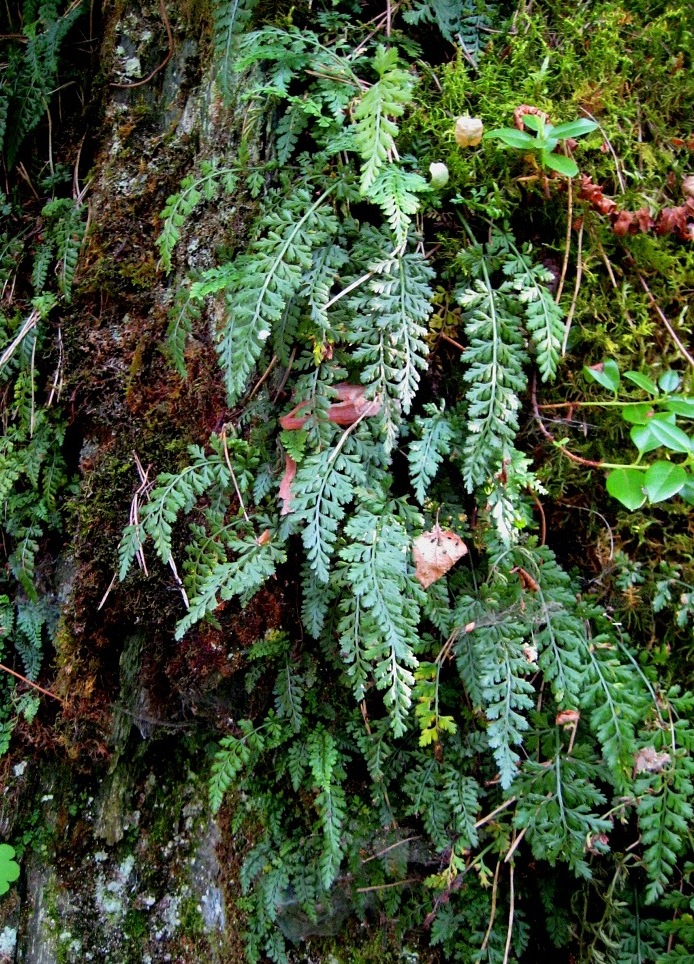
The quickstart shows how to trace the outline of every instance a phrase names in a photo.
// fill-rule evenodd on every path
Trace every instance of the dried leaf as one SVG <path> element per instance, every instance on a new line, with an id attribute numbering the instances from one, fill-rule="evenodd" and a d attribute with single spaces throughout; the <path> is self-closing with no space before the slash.
<path id="1" fill-rule="evenodd" d="M 293 492 L 291 486 L 296 474 L 297 464 L 289 455 L 285 455 L 285 472 L 281 481 L 279 489 L 279 496 L 283 501 L 283 505 L 280 515 L 286 515 L 292 511 L 291 504 L 293 497 Z"/>
<path id="2" fill-rule="evenodd" d="M 461 538 L 455 533 L 449 530 L 442 530 L 437 524 L 432 530 L 421 534 L 413 543 L 413 554 L 416 568 L 415 575 L 424 588 L 427 588 L 439 579 L 461 558 L 467 553 L 467 547 Z"/>
<path id="3" fill-rule="evenodd" d="M 670 763 L 670 755 L 666 752 L 657 752 L 653 747 L 647 746 L 642 748 L 636 753 L 634 763 L 634 773 L 637 774 L 643 772 L 654 773 L 661 772 L 666 765 Z"/>
<path id="4" fill-rule="evenodd" d="M 379 399 L 367 400 L 365 396 L 366 387 L 343 383 L 335 386 L 340 401 L 330 405 L 327 413 L 328 420 L 345 427 L 352 425 L 358 418 L 377 414 L 381 408 L 381 403 Z M 310 412 L 306 411 L 310 403 L 305 400 L 298 404 L 286 415 L 280 419 L 280 426 L 286 430 L 293 430 L 301 428 L 310 417 Z M 299 414 L 304 410 L 307 414 Z"/>
<path id="5" fill-rule="evenodd" d="M 549 114 L 532 105 L 522 104 L 517 107 L 514 111 L 513 117 L 515 127 L 522 132 L 525 128 L 522 118 L 526 115 L 533 115 L 542 118 L 544 123 L 549 123 Z"/>
<path id="6" fill-rule="evenodd" d="M 562 710 L 556 715 L 555 722 L 556 726 L 575 726 L 580 719 L 580 712 L 576 710 L 566 709 L 567 710 Z"/>

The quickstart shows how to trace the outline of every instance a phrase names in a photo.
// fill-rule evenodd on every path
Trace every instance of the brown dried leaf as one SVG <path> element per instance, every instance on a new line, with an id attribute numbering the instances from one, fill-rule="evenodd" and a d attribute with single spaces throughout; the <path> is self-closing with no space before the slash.
<path id="1" fill-rule="evenodd" d="M 291 486 L 296 474 L 297 464 L 289 455 L 285 455 L 285 472 L 281 481 L 279 489 L 279 496 L 283 501 L 283 505 L 280 515 L 286 515 L 292 511 L 291 504 L 293 497 L 293 492 Z"/>
<path id="2" fill-rule="evenodd" d="M 670 755 L 666 752 L 657 752 L 653 747 L 647 746 L 641 749 L 636 753 L 634 763 L 634 773 L 637 774 L 643 772 L 654 773 L 661 772 L 670 761 Z"/>
<path id="3" fill-rule="evenodd" d="M 439 579 L 461 558 L 467 553 L 467 547 L 461 538 L 455 533 L 449 530 L 442 530 L 437 524 L 432 530 L 421 534 L 413 543 L 413 553 L 416 569 L 415 574 L 423 587 L 427 588 Z"/>
<path id="4" fill-rule="evenodd" d="M 365 386 L 343 383 L 333 386 L 336 390 L 339 400 L 329 406 L 327 416 L 329 421 L 342 426 L 349 426 L 362 416 L 367 417 L 377 414 L 381 408 L 381 402 L 378 398 L 373 400 L 365 399 Z M 300 429 L 310 417 L 309 401 L 303 401 L 298 404 L 288 413 L 280 419 L 280 424 L 283 429 L 290 430 Z"/>
<path id="5" fill-rule="evenodd" d="M 555 719 L 555 724 L 558 726 L 573 726 L 577 724 L 580 718 L 580 712 L 576 710 L 567 709 L 559 711 Z"/>

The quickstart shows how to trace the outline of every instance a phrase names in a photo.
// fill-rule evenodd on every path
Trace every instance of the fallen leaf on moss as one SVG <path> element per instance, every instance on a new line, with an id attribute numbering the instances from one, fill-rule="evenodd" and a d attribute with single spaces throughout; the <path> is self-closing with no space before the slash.
<path id="1" fill-rule="evenodd" d="M 424 588 L 427 588 L 439 579 L 461 558 L 467 553 L 467 547 L 461 538 L 455 533 L 449 530 L 442 530 L 437 524 L 431 531 L 423 533 L 413 542 L 413 553 L 415 564 L 415 575 Z"/>
<path id="2" fill-rule="evenodd" d="M 287 515 L 292 511 L 291 507 L 291 503 L 293 499 L 293 492 L 291 486 L 296 474 L 297 464 L 289 455 L 285 455 L 285 471 L 279 487 L 279 498 L 283 500 L 283 504 L 280 515 Z"/>

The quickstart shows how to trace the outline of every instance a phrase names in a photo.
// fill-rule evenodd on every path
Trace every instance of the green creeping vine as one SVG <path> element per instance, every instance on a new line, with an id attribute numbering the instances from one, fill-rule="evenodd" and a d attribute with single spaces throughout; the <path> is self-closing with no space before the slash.
<path id="1" fill-rule="evenodd" d="M 440 261 L 427 250 L 421 230 L 442 202 L 401 140 L 400 124 L 416 106 L 413 42 L 394 33 L 389 44 L 356 29 L 350 16 L 317 12 L 313 29 L 271 27 L 234 37 L 238 70 L 254 70 L 249 96 L 279 113 L 276 159 L 262 172 L 273 185 L 260 203 L 249 247 L 188 281 L 172 310 L 169 344 L 176 368 L 184 375 L 187 338 L 203 313 L 215 305 L 217 351 L 229 405 L 244 405 L 239 422 L 190 452 L 190 462 L 177 473 L 164 473 L 120 541 L 120 578 L 124 580 L 150 538 L 160 559 L 176 571 L 180 520 L 190 520 L 181 584 L 186 611 L 177 625 L 177 639 L 206 619 L 221 628 L 219 604 L 236 598 L 243 606 L 287 559 L 301 569 L 301 624 L 269 632 L 250 649 L 247 690 L 271 694 L 265 714 L 235 720 L 214 758 L 210 788 L 211 808 L 218 811 L 231 787 L 239 789 L 234 828 L 252 816 L 257 832 L 242 872 L 248 960 L 288 961 L 288 943 L 320 930 L 325 918 L 380 909 L 404 927 L 425 927 L 448 961 L 519 961 L 529 947 L 570 945 L 572 923 L 563 881 L 568 867 L 580 896 L 607 893 L 606 875 L 627 875 L 656 908 L 689 844 L 687 822 L 692 813 L 690 695 L 662 687 L 640 668 L 627 641 L 532 533 L 531 498 L 542 489 L 521 446 L 521 413 L 531 364 L 549 384 L 557 375 L 566 322 L 548 287 L 553 276 L 505 224 L 439 223 Z M 160 251 L 167 271 L 193 209 L 216 196 L 219 184 L 259 195 L 259 172 L 209 165 L 186 179 L 164 209 Z M 467 340 L 446 401 L 432 401 L 430 321 L 436 283 L 447 284 Z M 427 583 L 411 549 L 423 532 L 437 546 L 458 533 L 470 539 L 470 559 Z M 436 23 L 448 37 L 473 13 L 468 3 L 414 3 L 408 21 Z M 616 821 L 633 835 L 639 822 L 640 849 L 611 853 Z M 653 918 L 633 928 L 663 950 L 666 939 Z M 216 13 L 221 51 L 238 17 Z M 544 874 L 525 873 L 529 857 Z"/>

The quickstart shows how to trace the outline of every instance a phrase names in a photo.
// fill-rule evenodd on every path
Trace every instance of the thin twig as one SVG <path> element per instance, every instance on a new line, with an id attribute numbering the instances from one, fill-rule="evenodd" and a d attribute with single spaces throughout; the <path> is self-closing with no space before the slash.
<path id="1" fill-rule="evenodd" d="M 572 179 L 568 178 L 568 202 L 567 225 L 564 256 L 562 266 L 559 282 L 555 296 L 555 302 L 559 304 L 562 294 L 569 260 L 571 243 L 571 236 L 573 216 L 573 200 Z"/>
<path id="2" fill-rule="evenodd" d="M 447 342 L 462 352 L 466 349 L 455 340 L 450 337 L 443 332 L 439 332 L 439 337 Z"/>
<path id="3" fill-rule="evenodd" d="M 586 109 L 582 107 L 579 109 L 597 125 L 614 160 L 616 172 L 620 188 L 622 194 L 626 193 L 626 189 L 619 162 L 618 157 L 604 129 L 597 119 Z"/>
<path id="4" fill-rule="evenodd" d="M 376 272 L 372 270 L 367 272 L 359 278 L 352 282 L 333 297 L 324 307 L 325 312 L 342 298 L 358 287 L 374 275 Z"/>
<path id="5" fill-rule="evenodd" d="M 580 290 L 583 269 L 582 254 L 582 246 L 584 226 L 583 220 L 581 220 L 578 234 L 577 245 L 577 265 L 573 296 L 565 325 L 564 335 L 562 343 L 562 356 L 566 355 L 569 335 L 576 307 L 578 295 Z"/>
<path id="6" fill-rule="evenodd" d="M 278 361 L 278 357 L 274 354 L 268 366 L 248 397 L 248 402 L 255 396 L 266 380 L 272 371 L 272 370 Z"/>
<path id="7" fill-rule="evenodd" d="M 251 521 L 246 510 L 245 506 L 230 459 L 227 444 L 226 427 L 222 430 L 221 437 L 225 459 L 234 487 L 245 521 L 251 524 Z"/>
<path id="8" fill-rule="evenodd" d="M 579 464 L 594 468 L 603 468 L 604 463 L 583 458 L 569 451 L 564 446 L 557 443 L 554 437 L 545 426 L 538 408 L 536 391 L 537 385 L 536 377 L 534 374 L 531 385 L 531 399 L 534 415 L 539 428 L 544 437 L 554 445 L 560 452 L 571 460 Z"/>
<path id="9" fill-rule="evenodd" d="M 113 576 L 109 585 L 107 589 L 97 607 L 97 611 L 101 610 L 105 604 L 116 582 L 117 578 L 117 573 L 114 572 Z"/>
<path id="10" fill-rule="evenodd" d="M 130 83 L 111 83 L 110 86 L 121 89 L 131 89 L 139 87 L 149 83 L 157 73 L 164 69 L 171 59 L 174 51 L 174 42 L 173 33 L 167 13 L 165 4 L 165 0 L 160 0 L 160 6 L 163 22 L 166 30 L 168 43 L 168 51 L 163 61 L 144 79 Z"/>
<path id="11" fill-rule="evenodd" d="M 498 806 L 498 807 L 487 815 L 476 822 L 475 829 L 477 829 L 489 822 L 500 813 L 516 802 L 516 797 L 514 796 Z"/>
<path id="12" fill-rule="evenodd" d="M 59 702 L 64 703 L 63 699 L 46 689 L 28 679 L 24 676 L 1 663 L 0 664 L 0 669 L 12 675 L 43 694 Z"/>
<path id="13" fill-rule="evenodd" d="M 644 290 L 647 294 L 652 304 L 671 337 L 682 355 L 693 368 L 694 366 L 694 358 L 687 350 L 657 302 L 655 298 L 642 275 L 637 272 L 637 276 Z"/>
<path id="14" fill-rule="evenodd" d="M 515 907 L 514 869 L 513 862 L 510 866 L 509 895 L 509 916 L 507 936 L 503 960 L 502 964 L 508 964 L 512 936 Z"/>
<path id="15" fill-rule="evenodd" d="M 524 837 L 527 830 L 527 825 L 521 831 L 515 839 L 504 859 L 504 863 L 509 863 L 514 855 L 516 850 Z"/>
<path id="16" fill-rule="evenodd" d="M 546 541 L 547 530 L 545 513 L 542 505 L 535 491 L 530 489 L 530 493 L 539 511 L 541 519 L 541 529 L 540 544 L 541 546 L 545 545 Z"/>
<path id="17" fill-rule="evenodd" d="M 493 926 L 496 914 L 497 895 L 499 874 L 501 866 L 501 861 L 497 861 L 496 867 L 493 880 L 491 899 L 490 920 L 483 941 L 480 947 L 480 956 L 485 949 L 489 940 Z"/>
<path id="18" fill-rule="evenodd" d="M 34 309 L 30 314 L 23 324 L 22 327 L 11 343 L 0 358 L 0 369 L 4 367 L 28 333 L 38 324 L 40 317 L 38 310 Z"/>
<path id="19" fill-rule="evenodd" d="M 383 890 L 405 885 L 420 880 L 416 877 L 406 879 L 391 883 L 379 885 L 375 885 L 366 887 L 356 888 L 356 893 L 364 893 Z"/>
<path id="20" fill-rule="evenodd" d="M 383 856 L 387 853 L 409 842 L 421 839 L 420 835 L 414 835 L 398 841 L 394 843 L 382 850 L 362 860 L 362 865 L 379 858 Z"/>

